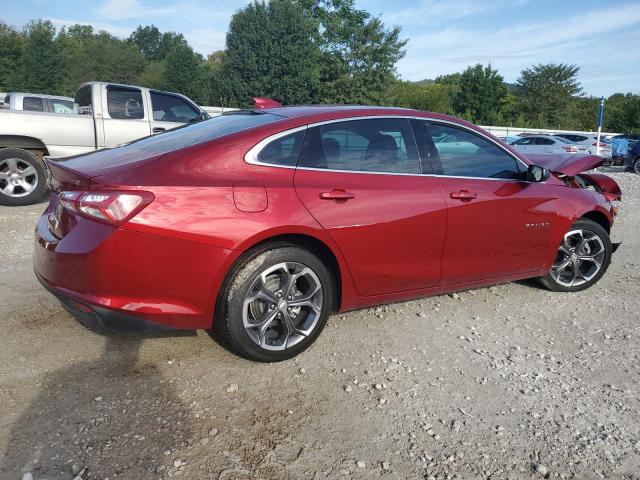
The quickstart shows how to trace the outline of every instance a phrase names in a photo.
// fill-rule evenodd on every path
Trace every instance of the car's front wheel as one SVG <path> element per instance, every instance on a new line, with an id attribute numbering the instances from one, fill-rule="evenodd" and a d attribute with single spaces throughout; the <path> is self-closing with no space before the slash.
<path id="1" fill-rule="evenodd" d="M 631 168 L 633 172 L 639 175 L 640 175 L 640 156 L 633 161 L 632 166 Z"/>
<path id="2" fill-rule="evenodd" d="M 299 354 L 314 342 L 324 327 L 333 304 L 334 284 L 331 273 L 319 258 L 311 252 L 293 245 L 282 244 L 255 251 L 243 258 L 224 287 L 218 305 L 217 314 L 214 320 L 215 327 L 238 353 L 252 360 L 269 362 L 285 360 Z"/>
<path id="3" fill-rule="evenodd" d="M 609 235 L 603 227 L 595 222 L 587 219 L 581 219 L 575 223 L 565 235 L 561 244 L 558 249 L 552 266 L 548 274 L 540 278 L 540 282 L 549 289 L 554 291 L 571 292 L 583 290 L 593 285 L 604 275 L 611 261 L 612 247 Z"/>

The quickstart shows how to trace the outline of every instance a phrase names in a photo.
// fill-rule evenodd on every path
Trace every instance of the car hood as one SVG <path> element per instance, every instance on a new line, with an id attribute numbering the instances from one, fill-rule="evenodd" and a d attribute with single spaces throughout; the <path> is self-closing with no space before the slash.
<path id="1" fill-rule="evenodd" d="M 601 165 L 605 161 L 602 157 L 591 155 L 565 154 L 549 155 L 539 155 L 531 154 L 526 156 L 533 164 L 547 168 L 553 173 L 572 177 L 578 175 L 579 173 L 593 169 Z"/>

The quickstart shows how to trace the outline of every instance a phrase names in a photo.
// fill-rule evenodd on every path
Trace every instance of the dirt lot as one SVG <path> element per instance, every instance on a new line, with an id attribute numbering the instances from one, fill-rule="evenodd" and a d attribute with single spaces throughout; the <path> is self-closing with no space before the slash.
<path id="1" fill-rule="evenodd" d="M 613 236 L 622 243 L 606 276 L 595 288 L 578 294 L 550 293 L 530 282 L 514 283 L 332 316 L 317 344 L 293 361 L 276 364 L 255 364 L 230 354 L 204 332 L 185 336 L 99 336 L 76 323 L 36 281 L 31 268 L 32 230 L 44 204 L 23 208 L 0 207 L 0 329 L 0 479 L 158 479 L 178 476 L 191 479 L 408 478 L 640 478 L 640 177 L 625 173 L 613 173 L 624 190 L 624 202 Z"/>

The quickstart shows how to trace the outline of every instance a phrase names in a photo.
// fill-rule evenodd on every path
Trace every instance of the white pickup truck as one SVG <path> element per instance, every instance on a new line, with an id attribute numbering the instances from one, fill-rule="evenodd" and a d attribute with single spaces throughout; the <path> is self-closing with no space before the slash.
<path id="1" fill-rule="evenodd" d="M 62 157 L 79 154 L 106 147 L 112 147 L 189 123 L 209 118 L 208 114 L 188 98 L 180 94 L 164 92 L 140 87 L 99 82 L 88 82 L 79 88 L 74 99 L 76 114 L 64 115 L 42 112 L 0 110 L 0 205 L 25 205 L 40 201 L 46 190 L 45 168 L 42 161 L 43 156 Z"/>

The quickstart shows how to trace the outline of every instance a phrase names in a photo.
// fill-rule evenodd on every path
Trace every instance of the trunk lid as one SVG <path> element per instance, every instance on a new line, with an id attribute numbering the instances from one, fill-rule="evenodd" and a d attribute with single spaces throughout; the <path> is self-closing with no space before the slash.
<path id="1" fill-rule="evenodd" d="M 540 155 L 530 154 L 525 156 L 536 165 L 547 168 L 553 173 L 566 176 L 573 177 L 581 173 L 595 168 L 601 165 L 605 161 L 602 157 L 591 155 L 563 154 L 553 155 Z"/>
<path id="2" fill-rule="evenodd" d="M 117 148 L 107 148 L 84 154 L 68 157 L 47 160 L 50 166 L 57 165 L 56 173 L 60 170 L 64 170 L 78 174 L 89 178 L 104 175 L 115 171 L 132 168 L 138 165 L 153 161 L 167 152 L 162 152 L 146 151 L 134 143 Z"/>
<path id="3" fill-rule="evenodd" d="M 56 194 L 62 191 L 68 190 L 73 191 L 89 189 L 90 176 L 82 172 L 70 168 L 67 165 L 51 159 L 45 159 L 45 165 L 47 172 L 47 179 L 50 189 Z"/>

